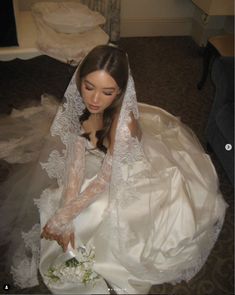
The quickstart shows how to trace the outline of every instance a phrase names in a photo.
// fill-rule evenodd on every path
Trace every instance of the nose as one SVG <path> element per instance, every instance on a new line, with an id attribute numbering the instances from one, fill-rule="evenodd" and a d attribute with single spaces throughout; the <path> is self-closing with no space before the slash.
<path id="1" fill-rule="evenodd" d="M 91 102 L 97 104 L 99 101 L 99 93 L 97 90 L 93 95 L 91 99 Z"/>

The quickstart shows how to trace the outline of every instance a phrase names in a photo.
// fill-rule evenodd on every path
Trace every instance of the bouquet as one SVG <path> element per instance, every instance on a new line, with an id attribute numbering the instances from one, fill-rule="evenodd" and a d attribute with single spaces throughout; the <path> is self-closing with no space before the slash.
<path id="1" fill-rule="evenodd" d="M 95 284 L 95 283 L 100 277 L 95 271 L 94 273 L 93 267 L 95 259 L 95 253 L 94 248 L 87 249 L 83 247 L 79 247 L 75 254 L 72 255 L 75 256 L 63 262 L 63 259 L 56 259 L 60 261 L 54 264 L 49 267 L 47 273 L 45 274 L 48 279 L 48 284 L 52 285 L 56 284 L 60 284 L 65 282 L 76 283 L 81 283 L 85 284 L 91 283 Z"/>

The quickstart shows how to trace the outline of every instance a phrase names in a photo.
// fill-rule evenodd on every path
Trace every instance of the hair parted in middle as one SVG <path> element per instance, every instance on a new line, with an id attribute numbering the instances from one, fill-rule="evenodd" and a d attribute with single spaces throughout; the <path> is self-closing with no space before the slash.
<path id="1" fill-rule="evenodd" d="M 81 63 L 79 67 L 78 71 L 76 75 L 76 79 L 77 87 L 81 94 L 81 85 L 83 78 L 84 78 L 91 73 L 97 71 L 102 70 L 109 74 L 113 78 L 117 84 L 120 90 L 120 92 L 114 100 L 111 105 L 104 110 L 103 117 L 103 129 L 96 131 L 97 143 L 97 147 L 102 151 L 106 153 L 107 149 L 103 144 L 104 139 L 109 137 L 110 130 L 115 113 L 119 110 L 126 88 L 128 80 L 128 73 L 129 71 L 127 54 L 121 49 L 115 46 L 105 45 L 100 45 L 91 50 Z M 90 114 L 89 110 L 85 108 L 83 113 L 80 118 L 80 122 L 81 124 L 89 118 Z M 90 134 L 86 133 L 82 135 L 89 140 L 89 135 Z"/>

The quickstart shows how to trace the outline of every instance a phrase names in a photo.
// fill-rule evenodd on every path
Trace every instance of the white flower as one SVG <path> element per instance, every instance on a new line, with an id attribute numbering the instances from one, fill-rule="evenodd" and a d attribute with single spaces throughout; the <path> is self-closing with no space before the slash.
<path id="1" fill-rule="evenodd" d="M 89 283 L 95 283 L 98 278 L 99 280 L 99 275 L 93 271 L 93 266 L 95 259 L 95 251 L 94 247 L 89 249 L 79 248 L 78 251 L 78 255 L 75 257 L 66 261 L 66 262 L 56 266 L 50 266 L 46 274 L 48 278 L 48 284 L 59 284 L 65 282 L 77 282 L 86 284 Z"/>

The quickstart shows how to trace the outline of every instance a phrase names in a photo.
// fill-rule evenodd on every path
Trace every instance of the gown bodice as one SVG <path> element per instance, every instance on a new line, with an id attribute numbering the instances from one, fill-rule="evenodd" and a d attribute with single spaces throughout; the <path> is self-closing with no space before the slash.
<path id="1" fill-rule="evenodd" d="M 86 138 L 85 145 L 85 151 L 86 149 L 85 156 L 85 178 L 86 178 L 90 179 L 94 177 L 100 169 L 102 162 L 104 158 L 105 154 L 97 148 L 93 146 L 91 142 L 87 139 Z"/>

